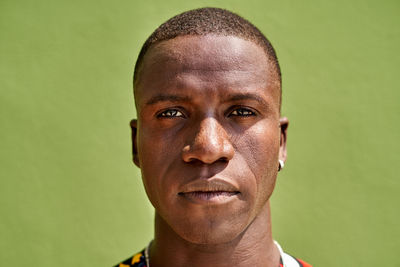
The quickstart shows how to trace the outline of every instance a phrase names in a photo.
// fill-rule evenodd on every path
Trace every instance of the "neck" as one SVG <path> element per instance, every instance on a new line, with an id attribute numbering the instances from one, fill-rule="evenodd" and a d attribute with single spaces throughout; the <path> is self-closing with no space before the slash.
<path id="1" fill-rule="evenodd" d="M 195 244 L 183 239 L 175 233 L 163 219 L 156 213 L 155 218 L 155 237 L 150 249 L 150 267 L 158 267 L 171 266 L 171 262 L 175 266 L 213 266 L 217 267 L 230 266 L 235 266 L 239 267 L 246 266 L 273 267 L 279 266 L 279 252 L 272 239 L 270 214 L 269 201 L 258 216 L 251 222 L 247 228 L 234 239 L 228 242 L 219 244 Z"/>

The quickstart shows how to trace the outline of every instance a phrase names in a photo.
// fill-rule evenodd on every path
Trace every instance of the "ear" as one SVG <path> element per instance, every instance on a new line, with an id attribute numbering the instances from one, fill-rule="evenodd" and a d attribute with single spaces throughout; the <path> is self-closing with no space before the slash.
<path id="1" fill-rule="evenodd" d="M 287 130 L 289 125 L 289 121 L 286 117 L 282 117 L 279 122 L 280 132 L 280 143 L 279 156 L 279 160 L 286 162 L 287 154 L 286 143 L 287 145 Z"/>
<path id="2" fill-rule="evenodd" d="M 131 130 L 132 148 L 133 161 L 136 166 L 140 168 L 140 163 L 138 154 L 137 143 L 137 121 L 136 119 L 132 119 L 130 123 Z"/>

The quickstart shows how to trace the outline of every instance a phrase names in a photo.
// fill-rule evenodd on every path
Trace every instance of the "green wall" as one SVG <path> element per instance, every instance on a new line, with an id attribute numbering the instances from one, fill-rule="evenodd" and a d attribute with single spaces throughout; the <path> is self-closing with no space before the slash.
<path id="1" fill-rule="evenodd" d="M 166 1 L 158 0 L 138 1 L 118 0 L 54 1 L 0 0 L 0 266 L 111 266 L 143 247 L 151 239 L 153 212 L 142 187 L 139 172 L 131 162 L 129 120 L 135 116 L 131 85 L 133 66 L 142 43 L 158 25 L 176 13 L 196 7 L 213 6 L 228 8 L 244 16 L 257 25 L 273 42 L 282 66 L 284 91 L 283 114 L 289 117 L 289 158 L 284 171 L 280 173 L 272 204 L 274 236 L 287 251 L 318 266 L 400 266 L 400 259 L 396 254 L 400 247 L 398 203 L 400 184 L 396 167 L 399 163 L 399 94 L 400 1 L 375 1 L 311 1 Z"/>

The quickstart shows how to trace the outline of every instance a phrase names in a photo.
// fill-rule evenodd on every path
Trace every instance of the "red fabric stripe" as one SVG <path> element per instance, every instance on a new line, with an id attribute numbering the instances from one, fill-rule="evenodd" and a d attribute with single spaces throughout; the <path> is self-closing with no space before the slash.
<path id="1" fill-rule="evenodd" d="M 299 259 L 297 259 L 302 265 L 304 267 L 311 267 L 313 266 Z"/>

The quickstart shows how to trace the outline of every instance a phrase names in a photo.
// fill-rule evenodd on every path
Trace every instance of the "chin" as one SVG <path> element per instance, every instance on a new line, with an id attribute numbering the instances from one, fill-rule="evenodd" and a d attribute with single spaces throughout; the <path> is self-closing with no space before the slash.
<path id="1" fill-rule="evenodd" d="M 206 219 L 205 221 L 198 221 L 188 222 L 177 229 L 175 231 L 181 238 L 193 244 L 204 245 L 215 245 L 227 243 L 231 242 L 238 238 L 241 234 L 246 228 L 247 224 L 244 222 L 239 222 L 238 220 L 232 221 L 227 221 L 224 219 L 219 222 L 215 220 Z"/>

